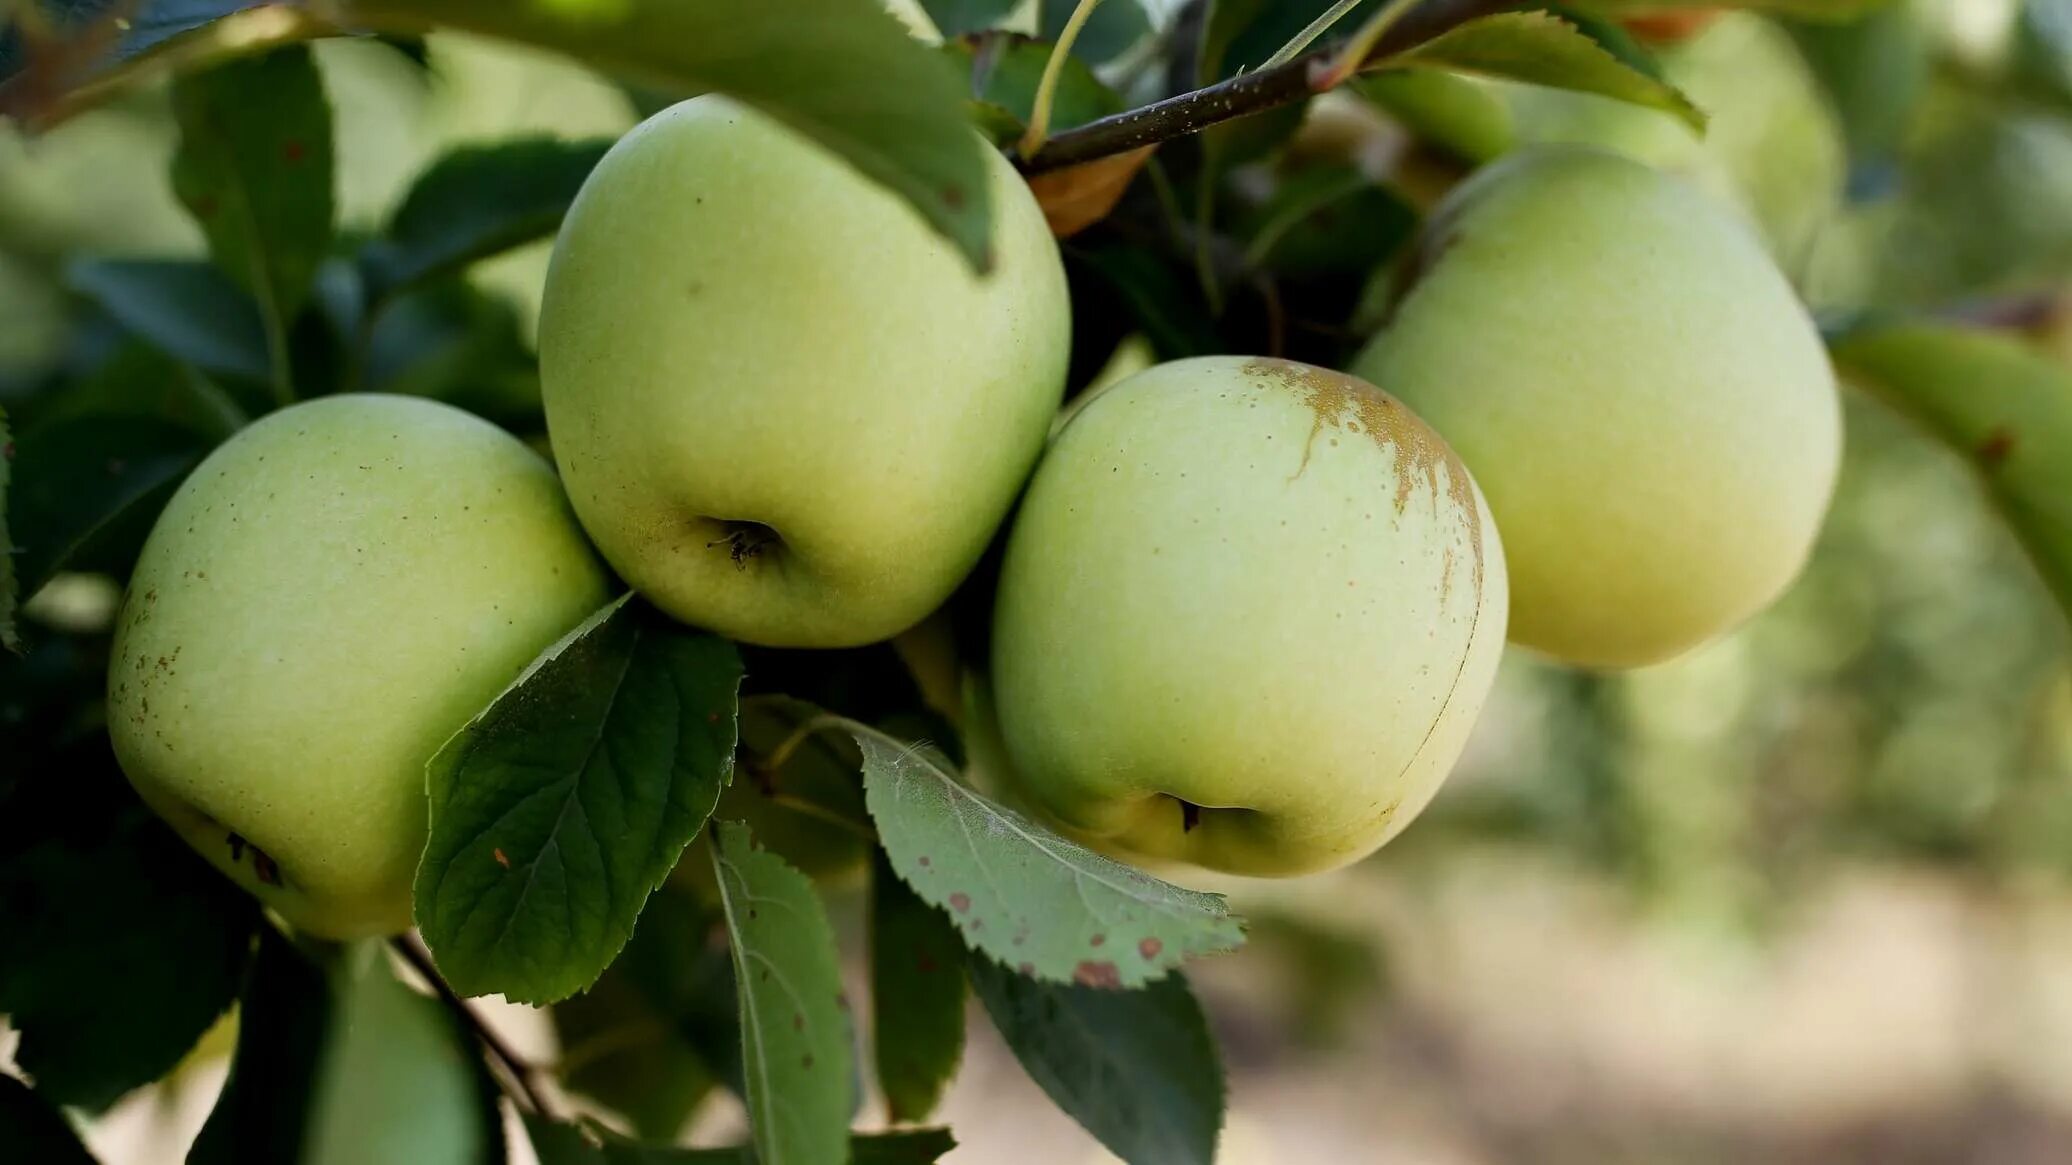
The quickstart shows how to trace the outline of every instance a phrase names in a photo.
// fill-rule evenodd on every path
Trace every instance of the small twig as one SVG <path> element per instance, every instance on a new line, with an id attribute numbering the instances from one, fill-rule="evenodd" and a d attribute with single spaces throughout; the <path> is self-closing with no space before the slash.
<path id="1" fill-rule="evenodd" d="M 545 1117 L 554 1117 L 554 1112 L 534 1085 L 533 1078 L 538 1069 L 518 1054 L 447 983 L 437 970 L 429 954 L 414 936 L 406 934 L 391 938 L 390 945 L 433 989 L 447 1006 L 463 1019 L 494 1061 L 498 1062 L 517 1089 L 516 1096 L 536 1114 Z"/>
<path id="2" fill-rule="evenodd" d="M 1261 68 L 1271 68 L 1284 64 L 1305 50 L 1363 0 L 1337 0 L 1334 4 L 1264 62 Z"/>
<path id="3" fill-rule="evenodd" d="M 1308 52 L 1273 67 L 1254 70 L 1206 87 L 1061 132 L 1020 163 L 1026 173 L 1043 173 L 1195 133 L 1207 127 L 1298 101 L 1334 85 L 1333 74 L 1347 66 L 1347 56 L 1336 46 Z M 1463 22 L 1507 8 L 1510 0 L 1424 0 L 1423 4 L 1399 0 L 1387 24 L 1369 23 L 1355 39 L 1365 50 L 1353 65 L 1354 69 L 1420 44 Z"/>
<path id="4" fill-rule="evenodd" d="M 1033 99 L 1030 121 L 1018 146 L 1019 155 L 1026 159 L 1036 153 L 1046 140 L 1058 82 L 1075 42 L 1100 0 L 1078 0 L 1050 53 Z"/>

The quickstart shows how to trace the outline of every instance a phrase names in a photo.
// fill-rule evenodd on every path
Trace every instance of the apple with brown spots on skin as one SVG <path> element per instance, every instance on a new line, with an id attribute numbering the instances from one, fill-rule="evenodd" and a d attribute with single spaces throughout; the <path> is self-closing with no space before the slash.
<path id="1" fill-rule="evenodd" d="M 199 853 L 299 929 L 331 939 L 400 933 L 411 925 L 411 883 L 428 831 L 425 763 L 542 651 L 606 601 L 609 585 L 548 465 L 511 435 L 452 407 L 412 397 L 344 395 L 293 405 L 251 425 L 211 454 L 177 491 L 148 537 L 118 619 L 108 687 L 108 727 L 119 761 L 141 796 Z"/>
<path id="2" fill-rule="evenodd" d="M 995 611 L 991 681 L 1006 772 L 1016 794 L 1082 838 L 1121 853 L 1252 875 L 1294 875 L 1344 865 L 1383 845 L 1424 807 L 1452 767 L 1491 685 L 1505 635 L 1506 561 L 1481 493 L 1446 443 L 1405 407 L 1368 383 L 1321 368 L 1271 359 L 1204 357 L 1161 364 L 1109 387 L 1070 417 L 1040 464 L 1009 536 Z"/>
<path id="3" fill-rule="evenodd" d="M 1841 420 L 1833 373 L 1813 321 L 1750 229 L 1693 187 L 1621 156 L 1571 147 L 1522 151 L 1478 173 L 1435 213 L 1389 323 L 1352 365 L 1353 372 L 1386 384 L 1449 440 L 1483 486 L 1505 540 L 1511 568 L 1512 638 L 1566 662 L 1595 667 L 1635 666 L 1668 659 L 1728 631 L 1766 606 L 1798 575 L 1819 530 L 1840 464 Z"/>

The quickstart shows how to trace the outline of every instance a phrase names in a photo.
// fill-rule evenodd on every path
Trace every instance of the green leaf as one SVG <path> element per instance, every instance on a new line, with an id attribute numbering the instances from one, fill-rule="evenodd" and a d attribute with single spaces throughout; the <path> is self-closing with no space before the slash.
<path id="1" fill-rule="evenodd" d="M 529 138 L 460 147 L 440 158 L 415 180 L 382 237 L 364 247 L 360 264 L 368 277 L 371 299 L 380 299 L 412 285 L 458 271 L 477 261 L 554 233 L 583 183 L 612 142 Z"/>
<path id="2" fill-rule="evenodd" d="M 1624 16 L 1673 11 L 1726 8 L 1751 10 L 1805 20 L 1836 22 L 1853 19 L 1892 3 L 1892 0 L 1738 0 L 1724 5 L 1712 0 L 1568 0 L 1568 6 L 1606 16 Z"/>
<path id="3" fill-rule="evenodd" d="M 1596 94 L 1669 112 L 1702 131 L 1706 117 L 1679 90 L 1626 64 L 1570 23 L 1543 12 L 1499 13 L 1469 21 L 1403 52 L 1371 61 L 1365 68 L 1433 68 Z"/>
<path id="4" fill-rule="evenodd" d="M 267 378 L 270 368 L 265 327 L 255 300 L 220 271 L 207 263 L 176 260 L 84 260 L 71 265 L 67 281 L 77 291 L 95 302 L 125 329 L 173 357 L 206 372 L 257 382 Z"/>
<path id="5" fill-rule="evenodd" d="M 969 947 L 1037 979 L 1109 987 L 1135 987 L 1156 980 L 1191 956 L 1236 948 L 1243 932 L 1221 896 L 1182 889 L 1074 843 L 962 786 L 933 751 L 901 744 L 881 734 L 860 732 L 867 803 L 892 866 L 923 900 L 946 910 Z"/>
<path id="6" fill-rule="evenodd" d="M 1074 58 L 1097 65 L 1121 56 L 1143 42 L 1153 30 L 1152 22 L 1139 0 L 1102 0 L 1080 31 L 1071 51 Z M 1058 40 L 1076 5 L 1078 0 L 1038 0 L 1041 16 L 1039 36 L 1050 43 Z"/>
<path id="7" fill-rule="evenodd" d="M 997 140 L 1012 140 L 1025 128 L 1033 107 L 1035 94 L 1053 46 L 1013 34 L 989 34 L 946 42 L 941 51 L 971 80 L 973 96 Z M 1087 65 L 1075 56 L 1062 67 L 1054 96 L 1051 118 L 1052 132 L 1060 132 L 1121 111 L 1126 106 L 1120 96 L 1098 79 Z"/>
<path id="8" fill-rule="evenodd" d="M 623 1115 L 639 1136 L 668 1141 L 680 1131 L 696 1105 L 717 1083 L 745 1093 L 741 1069 L 742 1044 L 733 974 L 716 905 L 709 908 L 674 878 L 650 900 L 625 950 L 589 991 L 559 1003 L 551 1010 L 563 1052 L 559 1065 L 568 1087 Z M 700 840 L 679 865 L 680 872 L 694 863 L 711 869 Z"/>
<path id="9" fill-rule="evenodd" d="M 311 51 L 305 46 L 287 46 L 261 56 L 237 59 L 176 79 L 171 94 L 182 140 L 172 163 L 173 189 L 201 226 L 217 264 L 255 296 L 262 315 L 283 330 L 307 298 L 318 266 L 330 247 L 333 229 L 333 156 L 331 112 Z"/>
<path id="10" fill-rule="evenodd" d="M 20 593 L 15 564 L 14 543 L 10 535 L 7 518 L 10 475 L 15 452 L 4 408 L 0 408 L 0 646 L 19 654 L 21 646 L 16 627 L 16 614 Z"/>
<path id="11" fill-rule="evenodd" d="M 1333 6 L 1334 0 L 1211 0 L 1197 57 L 1197 82 L 1206 85 L 1259 66 Z M 1336 29 L 1352 29 L 1371 18 L 1382 6 L 1381 0 L 1367 0 L 1339 18 Z"/>
<path id="12" fill-rule="evenodd" d="M 470 1030 L 440 1001 L 411 989 L 397 979 L 381 942 L 365 942 L 347 950 L 330 971 L 333 1012 L 311 1097 L 309 1119 L 298 1165 L 488 1165 L 502 1160 L 503 1134 L 492 1083 L 485 1092 L 486 1067 Z"/>
<path id="13" fill-rule="evenodd" d="M 14 566 L 24 596 L 32 596 L 52 576 L 89 551 L 122 534 L 123 548 L 111 556 L 126 564 L 178 483 L 206 454 L 209 444 L 184 427 L 134 418 L 81 417 L 38 428 L 18 441 L 9 500 L 9 526 L 19 550 Z"/>
<path id="14" fill-rule="evenodd" d="M 368 341 L 363 383 L 369 390 L 416 395 L 444 401 L 523 434 L 545 429 L 536 357 L 528 350 L 516 309 L 507 300 L 484 293 L 463 278 L 453 277 L 399 295 L 377 318 Z"/>
<path id="15" fill-rule="evenodd" d="M 1972 465 L 2063 609 L 2072 616 L 2072 368 L 2010 336 L 1951 324 L 1871 324 L 1843 334 L 1830 345 L 1838 370 L 1847 378 L 1916 423 Z"/>
<path id="16" fill-rule="evenodd" d="M 1142 991 L 1119 992 L 1050 985 L 1018 976 L 978 959 L 971 960 L 972 984 L 993 1022 L 1029 1075 L 1064 1110 L 1129 1165 L 1211 1165 L 1223 1118 L 1225 1091 L 1217 1050 L 1200 1006 L 1183 978 L 1176 974 Z"/>
<path id="17" fill-rule="evenodd" d="M 759 1165 L 755 1151 L 750 1146 L 692 1149 L 628 1143 L 598 1129 L 584 1129 L 527 1115 L 524 1120 L 532 1145 L 542 1165 Z M 848 1140 L 848 1165 L 933 1165 L 955 1148 L 955 1141 L 947 1129 L 921 1129 L 857 1135 Z"/>
<path id="18" fill-rule="evenodd" d="M 708 816 L 732 770 L 741 664 L 731 643 L 672 623 L 642 602 L 621 598 L 552 646 L 495 702 L 444 746 L 429 764 L 430 836 L 415 884 L 416 918 L 449 983 L 462 994 L 502 993 L 518 1002 L 547 1002 L 566 997 L 592 984 L 630 938 L 640 910 Z"/>
<path id="19" fill-rule="evenodd" d="M 1379 266 L 1411 238 L 1420 219 L 1417 211 L 1395 194 L 1371 181 L 1358 167 L 1340 163 L 1310 167 L 1285 175 L 1270 199 L 1242 218 L 1238 228 L 1246 241 L 1246 265 L 1299 277 L 1332 274 L 1365 273 Z"/>
<path id="20" fill-rule="evenodd" d="M 1177 275 L 1174 267 L 1149 247 L 1126 243 L 1085 246 L 1074 241 L 1064 248 L 1077 314 L 1104 307 L 1129 320 L 1152 341 L 1160 357 L 1167 359 L 1221 352 L 1227 350 L 1197 286 Z"/>
<path id="21" fill-rule="evenodd" d="M 1349 88 L 1390 115 L 1417 136 L 1468 162 L 1480 165 L 1509 150 L 1516 142 L 1510 107 L 1488 87 L 1457 74 L 1427 69 L 1407 69 L 1376 73 L 1354 79 Z"/>
<path id="22" fill-rule="evenodd" d="M 4 1145 L 22 1161 L 46 1165 L 94 1165 L 94 1159 L 60 1112 L 14 1077 L 0 1073 L 0 1145 Z"/>
<path id="23" fill-rule="evenodd" d="M 821 1165 L 844 1158 L 853 1086 L 853 1053 L 834 937 L 811 881 L 774 855 L 755 847 L 746 826 L 722 821 L 716 827 L 713 859 L 731 940 L 742 1027 L 748 1111 L 759 1165 Z"/>
<path id="24" fill-rule="evenodd" d="M 411 30 L 429 22 L 525 42 L 580 58 L 599 68 L 663 88 L 689 92 L 718 91 L 744 101 L 825 146 L 904 198 L 981 269 L 990 266 L 990 213 L 985 146 L 965 122 L 958 79 L 934 50 L 910 36 L 902 23 L 879 5 L 849 0 L 719 0 L 666 4 L 603 0 L 333 0 L 325 6 L 348 23 Z"/>
<path id="25" fill-rule="evenodd" d="M 37 402 L 37 428 L 87 417 L 156 420 L 178 426 L 194 434 L 198 440 L 212 444 L 230 436 L 250 420 L 239 401 L 193 367 L 171 357 L 139 339 L 124 338 L 99 365 L 62 385 L 56 392 Z"/>
<path id="26" fill-rule="evenodd" d="M 924 9 L 945 38 L 951 38 L 996 27 L 1008 17 L 1017 6 L 1020 0 L 921 0 Z"/>
<path id="27" fill-rule="evenodd" d="M 908 1123 L 925 1119 L 936 1107 L 961 1058 L 965 1040 L 964 1015 L 967 988 L 962 944 L 947 917 L 916 896 L 897 876 L 880 851 L 873 867 L 870 906 L 870 942 L 876 1070 L 893 1122 Z"/>
<path id="28" fill-rule="evenodd" d="M 28 773 L 0 805 L 0 959 L 0 1010 L 22 1034 L 16 1059 L 50 1101 L 96 1110 L 170 1070 L 236 998 L 259 917 L 257 905 L 196 856 L 139 801 L 120 774 L 104 734 L 81 740 Z"/>
<path id="29" fill-rule="evenodd" d="M 187 1165 L 241 1165 L 254 1161 L 300 1161 L 325 1038 L 331 1022 L 332 1003 L 323 970 L 271 927 L 261 927 L 258 953 L 241 999 L 237 1041 L 229 1075 L 222 1092 L 187 1157 Z"/>

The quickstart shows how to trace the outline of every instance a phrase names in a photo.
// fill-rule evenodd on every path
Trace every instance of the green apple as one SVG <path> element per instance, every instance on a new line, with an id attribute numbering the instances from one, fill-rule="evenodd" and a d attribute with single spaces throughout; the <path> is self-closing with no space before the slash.
<path id="1" fill-rule="evenodd" d="M 1797 576 L 1822 521 L 1838 469 L 1841 429 L 1833 373 L 1813 323 L 1751 231 L 1693 188 L 1628 159 L 1588 149 L 1550 148 L 1513 154 L 1465 183 L 1435 215 L 1389 324 L 1352 363 L 1353 373 L 1387 386 L 1447 438 L 1484 487 L 1509 553 L 1513 640 L 1574 664 L 1613 667 L 1662 661 L 1722 633 L 1763 608 Z"/>
<path id="2" fill-rule="evenodd" d="M 1009 535 L 995 612 L 991 676 L 1002 745 L 1017 793 L 1090 842 L 1126 854 L 1243 874 L 1292 875 L 1347 864 L 1379 847 L 1422 810 L 1455 762 L 1492 682 L 1503 642 L 1507 602 L 1505 560 L 1487 508 L 1468 472 L 1434 431 L 1386 393 L 1344 374 L 1270 358 L 1204 357 L 1165 363 L 1108 388 L 1071 418 L 1042 460 Z"/>
<path id="3" fill-rule="evenodd" d="M 1037 204 L 1010 164 L 989 149 L 987 192 L 995 214 L 990 273 L 981 277 L 905 203 L 817 145 L 761 114 L 714 95 L 665 109 L 619 142 L 589 178 L 563 225 L 548 278 L 539 339 L 543 390 L 554 450 L 578 514 L 603 553 L 632 586 L 672 615 L 739 640 L 774 646 L 853 646 L 888 638 L 917 622 L 942 602 L 976 562 L 1041 451 L 1068 370 L 1070 313 L 1061 261 Z"/>
<path id="4" fill-rule="evenodd" d="M 1682 175 L 1747 216 L 1787 268 L 1798 271 L 1808 261 L 1818 236 L 1840 212 L 1847 174 L 1847 149 L 1840 121 L 1813 72 L 1785 30 L 1753 13 L 1726 13 L 1695 36 L 1660 53 L 1664 75 L 1709 115 L 1702 135 L 1671 114 L 1594 95 L 1525 86 L 1504 86 L 1521 144 L 1593 144 Z"/>
<path id="5" fill-rule="evenodd" d="M 406 397 L 339 396 L 292 406 L 253 424 L 210 455 L 176 492 L 146 542 L 118 619 L 109 680 L 109 728 L 118 758 L 142 797 L 200 853 L 296 927 L 332 939 L 400 932 L 410 926 L 412 878 L 428 829 L 424 766 L 438 748 L 501 691 L 537 654 L 608 599 L 608 586 L 547 463 L 504 432 L 447 405 Z"/>

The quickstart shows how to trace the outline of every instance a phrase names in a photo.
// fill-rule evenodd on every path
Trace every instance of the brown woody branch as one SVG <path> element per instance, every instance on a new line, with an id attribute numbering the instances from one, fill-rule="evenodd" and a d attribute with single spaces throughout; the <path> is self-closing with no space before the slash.
<path id="1" fill-rule="evenodd" d="M 1214 125 L 1296 102 L 1329 87 L 1335 47 L 1315 50 L 1277 66 L 1242 74 L 1206 87 L 1102 119 L 1056 134 L 1020 165 L 1025 174 L 1038 174 L 1076 165 L 1199 132 Z M 1404 15 L 1379 39 L 1367 60 L 1384 59 L 1429 40 L 1459 24 L 1483 15 L 1519 7 L 1515 0 L 1429 0 Z"/>

